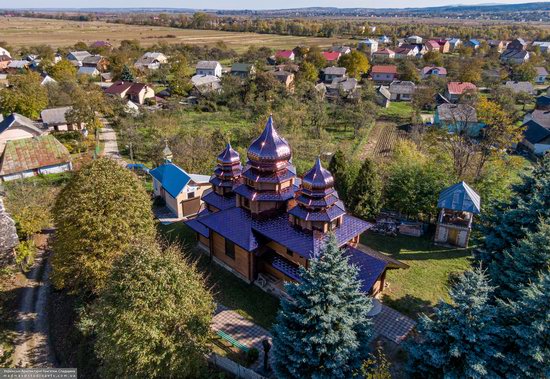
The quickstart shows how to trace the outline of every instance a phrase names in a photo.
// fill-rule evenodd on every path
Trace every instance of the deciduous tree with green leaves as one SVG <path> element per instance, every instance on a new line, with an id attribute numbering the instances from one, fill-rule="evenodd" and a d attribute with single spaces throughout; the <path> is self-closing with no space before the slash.
<path id="1" fill-rule="evenodd" d="M 116 260 L 104 288 L 96 302 L 92 305 L 81 321 L 81 329 L 86 333 L 92 332 L 95 337 L 95 352 L 102 362 L 101 373 L 103 377 L 112 378 L 134 377 L 149 378 L 200 378 L 207 366 L 205 355 L 211 350 L 211 323 L 214 306 L 213 298 L 206 286 L 204 277 L 198 272 L 194 264 L 183 258 L 180 247 L 173 246 L 163 251 L 154 243 L 139 242 L 137 246 L 132 246 Z"/>
<path id="2" fill-rule="evenodd" d="M 357 278 L 357 268 L 350 266 L 338 247 L 335 237 L 330 234 L 318 257 L 311 260 L 308 269 L 301 268 L 301 283 L 287 283 L 286 288 L 292 300 L 283 299 L 273 332 L 273 366 L 277 377 L 297 379 L 308 378 L 348 378 L 358 375 L 364 361 L 369 357 L 368 342 L 371 332 L 371 322 L 367 315 L 371 307 L 370 301 L 361 290 L 361 283 Z"/>
<path id="3" fill-rule="evenodd" d="M 33 71 L 29 71 L 21 75 L 16 75 L 10 80 L 11 87 L 0 90 L 0 113 L 7 115 L 15 112 L 32 119 L 39 119 L 41 111 L 47 107 L 48 103 L 48 98 L 46 89 L 41 85 L 42 79 L 40 75 Z"/>
<path id="4" fill-rule="evenodd" d="M 350 77 L 359 78 L 368 72 L 370 68 L 370 64 L 368 59 L 366 55 L 359 51 L 355 50 L 350 53 L 342 55 L 338 61 L 338 65 L 346 68 L 347 74 Z"/>
<path id="5" fill-rule="evenodd" d="M 90 163 L 75 174 L 59 195 L 54 207 L 54 219 L 57 229 L 53 247 L 54 254 L 52 260 L 52 281 L 57 288 L 65 288 L 71 292 L 80 294 L 97 293 L 102 289 L 114 261 L 132 242 L 139 241 L 144 243 L 155 238 L 156 233 L 151 208 L 151 201 L 141 182 L 134 174 L 115 161 L 107 158 L 101 158 Z"/>
<path id="6" fill-rule="evenodd" d="M 48 70 L 48 74 L 52 76 L 52 78 L 59 82 L 76 81 L 77 77 L 77 70 L 75 66 L 67 60 L 62 59 L 57 63 L 51 66 Z"/>

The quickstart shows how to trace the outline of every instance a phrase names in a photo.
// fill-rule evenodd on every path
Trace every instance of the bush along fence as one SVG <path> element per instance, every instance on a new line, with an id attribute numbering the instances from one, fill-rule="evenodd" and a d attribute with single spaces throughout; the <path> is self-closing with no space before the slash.
<path id="1" fill-rule="evenodd" d="M 211 353 L 208 357 L 208 361 L 213 364 L 219 368 L 232 374 L 237 376 L 237 378 L 248 379 L 268 379 L 263 376 L 259 374 L 252 370 L 240 365 L 237 363 L 227 358 L 214 353 Z"/>

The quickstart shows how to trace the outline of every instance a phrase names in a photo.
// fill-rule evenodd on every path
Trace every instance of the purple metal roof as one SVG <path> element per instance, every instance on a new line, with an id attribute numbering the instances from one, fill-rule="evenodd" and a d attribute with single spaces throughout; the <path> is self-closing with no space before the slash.
<path id="1" fill-rule="evenodd" d="M 332 175 L 329 171 L 322 167 L 321 161 L 319 157 L 318 157 L 313 167 L 303 176 L 302 181 L 302 185 L 307 188 L 316 189 L 324 189 L 333 187 L 334 183 L 334 180 Z"/>
<path id="2" fill-rule="evenodd" d="M 223 151 L 218 155 L 217 159 L 220 164 L 225 165 L 231 165 L 240 162 L 240 155 L 232 148 L 230 143 L 228 143 Z"/>
<path id="3" fill-rule="evenodd" d="M 185 224 L 193 230 L 203 236 L 207 238 L 209 238 L 209 229 L 201 223 L 198 218 L 197 216 L 197 218 L 186 221 Z"/>
<path id="4" fill-rule="evenodd" d="M 305 195 L 301 192 L 296 198 L 297 202 L 309 207 L 316 208 L 327 207 L 333 205 L 339 201 L 340 201 L 338 197 L 336 191 L 334 193 L 328 196 L 321 198 L 313 198 Z"/>
<path id="5" fill-rule="evenodd" d="M 247 155 L 250 162 L 253 166 L 261 170 L 272 171 L 278 170 L 285 167 L 291 157 L 291 153 L 290 146 L 284 138 L 280 137 L 274 127 L 272 115 L 270 116 L 261 135 L 257 139 L 253 141 L 248 150 Z"/>
<path id="6" fill-rule="evenodd" d="M 236 201 L 235 196 L 226 197 L 221 195 L 217 193 L 210 189 L 210 192 L 203 194 L 202 199 L 204 202 L 220 210 L 223 210 L 235 207 L 236 205 Z"/>
<path id="7" fill-rule="evenodd" d="M 348 259 L 348 262 L 358 268 L 358 278 L 362 283 L 362 291 L 366 293 L 370 292 L 377 279 L 382 275 L 388 263 L 384 261 L 371 256 L 361 251 L 350 246 L 346 246 L 344 254 Z"/>
<path id="8" fill-rule="evenodd" d="M 242 184 L 234 188 L 234 192 L 250 200 L 259 201 L 286 201 L 292 199 L 297 188 L 296 186 L 292 186 L 282 191 L 277 192 L 275 191 L 256 191 L 245 184 Z"/>
<path id="9" fill-rule="evenodd" d="M 321 209 L 317 211 L 313 211 L 299 205 L 295 206 L 287 212 L 301 219 L 309 221 L 315 221 L 330 222 L 346 213 L 343 203 L 340 201 L 335 205 L 325 209 Z"/>
<path id="10" fill-rule="evenodd" d="M 225 210 L 213 213 L 196 220 L 198 221 L 215 232 L 226 238 L 248 251 L 253 251 L 258 247 L 258 243 L 252 231 L 251 224 L 252 220 L 247 211 L 241 208 L 231 208 Z"/>
<path id="11" fill-rule="evenodd" d="M 253 168 L 249 166 L 245 167 L 242 176 L 251 180 L 255 182 L 270 183 L 279 183 L 290 180 L 296 176 L 295 173 L 294 167 L 289 164 L 286 169 L 281 170 L 276 172 L 264 172 L 258 171 Z"/>

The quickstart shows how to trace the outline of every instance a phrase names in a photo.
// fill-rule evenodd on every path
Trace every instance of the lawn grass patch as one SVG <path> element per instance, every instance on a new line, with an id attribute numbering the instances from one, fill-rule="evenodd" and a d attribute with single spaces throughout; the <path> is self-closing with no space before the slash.
<path id="1" fill-rule="evenodd" d="M 413 110 L 412 106 L 410 102 L 396 102 L 394 101 L 390 103 L 389 107 L 385 108 L 381 108 L 378 117 L 398 121 L 410 121 Z"/>
<path id="2" fill-rule="evenodd" d="M 384 293 L 383 301 L 388 305 L 409 316 L 415 318 L 422 312 L 429 313 L 431 308 L 441 299 L 449 301 L 448 291 L 449 275 L 459 274 L 469 268 L 471 253 L 470 249 L 452 249 L 434 245 L 432 240 L 426 237 L 413 237 L 403 236 L 391 237 L 370 233 L 366 233 L 361 236 L 361 243 L 401 261 L 409 265 L 409 269 L 388 270 L 386 280 L 389 286 Z"/>
<path id="3" fill-rule="evenodd" d="M 158 228 L 160 235 L 166 238 L 170 241 L 178 242 L 182 244 L 192 260 L 196 261 L 198 269 L 206 276 L 208 285 L 212 288 L 215 301 L 233 310 L 268 330 L 269 330 L 274 322 L 279 306 L 279 299 L 263 291 L 254 285 L 248 284 L 220 266 L 211 261 L 205 252 L 195 247 L 196 241 L 194 232 L 181 222 L 177 222 L 169 225 L 158 224 Z"/>

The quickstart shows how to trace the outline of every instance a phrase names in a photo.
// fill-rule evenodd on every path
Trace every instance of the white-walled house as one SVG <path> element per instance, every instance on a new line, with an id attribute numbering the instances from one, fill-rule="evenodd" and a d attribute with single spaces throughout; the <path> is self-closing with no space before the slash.
<path id="1" fill-rule="evenodd" d="M 221 77 L 222 75 L 222 68 L 221 64 L 217 61 L 199 61 L 196 66 L 196 74 L 199 75 L 208 76 L 208 75 L 212 76 Z"/>
<path id="2" fill-rule="evenodd" d="M 42 135 L 44 131 L 37 126 L 28 118 L 16 113 L 13 113 L 0 121 L 0 153 L 1 155 L 7 142 L 10 141 L 35 137 Z"/>
<path id="3" fill-rule="evenodd" d="M 198 213 L 202 204 L 201 198 L 204 191 L 210 187 L 210 177 L 206 175 L 189 174 L 179 167 L 171 162 L 167 162 L 154 169 L 149 172 L 153 179 L 154 195 L 163 199 L 167 208 L 179 218 L 189 217 Z"/>

